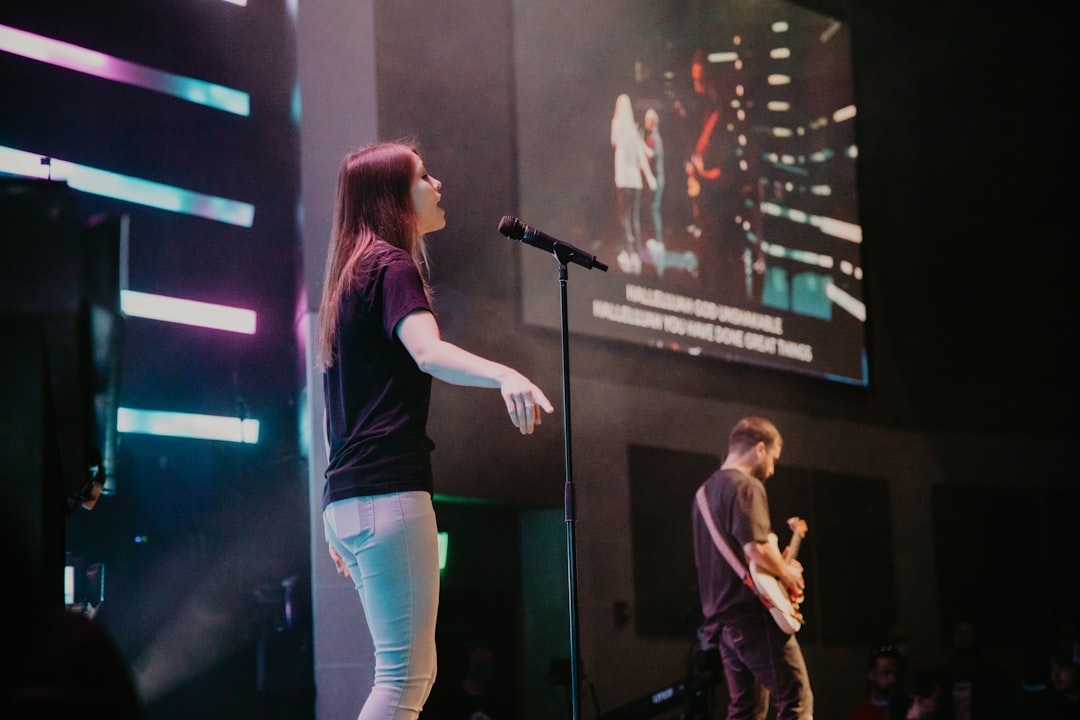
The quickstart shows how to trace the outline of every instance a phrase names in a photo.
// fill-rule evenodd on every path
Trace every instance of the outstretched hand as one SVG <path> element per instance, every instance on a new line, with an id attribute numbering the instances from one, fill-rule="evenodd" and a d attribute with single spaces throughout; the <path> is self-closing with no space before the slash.
<path id="1" fill-rule="evenodd" d="M 511 422 L 523 435 L 532 434 L 536 426 L 542 423 L 542 411 L 550 414 L 554 412 L 554 407 L 540 388 L 519 373 L 513 372 L 501 383 L 500 388 Z"/>

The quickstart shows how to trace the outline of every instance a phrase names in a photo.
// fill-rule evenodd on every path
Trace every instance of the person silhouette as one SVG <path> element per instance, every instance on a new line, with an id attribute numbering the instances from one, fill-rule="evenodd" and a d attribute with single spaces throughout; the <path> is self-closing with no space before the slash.
<path id="1" fill-rule="evenodd" d="M 635 119 L 632 102 L 629 94 L 623 93 L 617 97 L 611 123 L 611 143 L 614 153 L 614 180 L 619 219 L 625 242 L 625 249 L 618 254 L 618 264 L 623 271 L 633 274 L 640 274 L 645 250 L 641 236 L 640 210 L 642 190 L 646 182 L 651 189 L 656 190 L 657 183 L 650 166 L 652 151 L 642 137 Z"/>
<path id="2" fill-rule="evenodd" d="M 996 717 L 1014 691 L 1014 684 L 1005 669 L 986 653 L 979 640 L 975 623 L 967 618 L 955 621 L 950 638 L 950 653 L 940 668 L 945 694 L 944 703 L 951 708 L 951 713 L 956 720 L 983 720 Z"/>
<path id="3" fill-rule="evenodd" d="M 796 635 L 779 626 L 760 596 L 744 582 L 745 570 L 733 567 L 741 557 L 775 578 L 790 595 L 801 595 L 805 585 L 800 561 L 786 557 L 773 542 L 765 483 L 773 476 L 784 442 L 775 424 L 763 417 L 751 416 L 740 419 L 729 433 L 727 454 L 721 466 L 699 488 L 691 513 L 694 563 L 697 573 L 702 622 L 698 630 L 702 651 L 718 650 L 730 699 L 727 720 L 749 720 L 760 717 L 763 694 L 767 693 L 777 720 L 812 720 L 814 699 L 806 663 Z"/>
<path id="4" fill-rule="evenodd" d="M 903 662 L 903 655 L 897 647 L 890 645 L 876 647 L 868 657 L 866 676 L 867 689 L 862 699 L 848 710 L 847 720 L 890 720 L 890 713 L 895 703 L 896 691 L 902 680 Z"/>
<path id="5" fill-rule="evenodd" d="M 498 389 L 510 423 L 523 435 L 531 435 L 554 406 L 538 386 L 513 368 L 474 354 L 441 338 L 422 261 L 425 257 L 425 235 L 446 227 L 440 181 L 429 173 L 417 149 L 409 143 L 376 143 L 345 155 L 339 170 L 337 197 L 317 329 L 317 364 L 322 373 L 325 403 L 324 430 L 327 460 L 322 500 L 324 537 L 337 572 L 352 581 L 362 605 L 375 650 L 374 681 L 360 712 L 360 718 L 416 719 L 434 685 L 437 668 L 435 632 L 440 589 L 438 534 L 433 502 L 432 441 L 426 432 L 433 379 L 457 385 Z"/>
<path id="6" fill-rule="evenodd" d="M 735 121 L 725 103 L 718 71 L 707 60 L 704 52 L 698 48 L 691 57 L 691 76 L 694 95 L 688 107 L 681 108 L 688 122 L 687 141 L 690 145 L 685 151 L 686 192 L 691 214 L 691 223 L 687 228 L 692 244 L 699 256 L 701 285 L 704 293 L 720 299 L 745 298 L 745 232 L 741 229 L 739 220 L 745 212 L 747 175 L 738 160 L 742 151 Z"/>
<path id="7" fill-rule="evenodd" d="M 514 708 L 511 696 L 503 685 L 499 672 L 498 656 L 493 644 L 482 639 L 466 643 L 461 660 L 460 671 L 452 676 L 448 684 L 437 683 L 421 716 L 421 720 L 509 720 L 517 715 Z"/>

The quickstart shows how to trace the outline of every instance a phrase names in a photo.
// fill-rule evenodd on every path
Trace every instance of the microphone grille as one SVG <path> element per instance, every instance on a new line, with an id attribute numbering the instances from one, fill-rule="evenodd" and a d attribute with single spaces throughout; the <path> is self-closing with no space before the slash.
<path id="1" fill-rule="evenodd" d="M 514 239 L 520 239 L 524 237 L 524 227 L 520 221 L 512 216 L 504 215 L 501 220 L 498 229 L 500 233 L 507 237 Z"/>

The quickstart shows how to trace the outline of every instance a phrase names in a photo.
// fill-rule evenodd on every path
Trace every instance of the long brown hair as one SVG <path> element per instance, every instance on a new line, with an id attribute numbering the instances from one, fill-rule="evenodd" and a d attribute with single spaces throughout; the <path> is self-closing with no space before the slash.
<path id="1" fill-rule="evenodd" d="M 415 144 L 407 141 L 372 144 L 351 152 L 343 159 L 339 172 L 336 198 L 317 328 L 316 365 L 322 370 L 332 367 L 336 359 L 334 349 L 342 299 L 347 288 L 361 273 L 371 269 L 369 259 L 378 261 L 374 252 L 376 241 L 380 240 L 408 252 L 421 268 L 425 254 L 424 240 L 417 230 L 416 216 L 411 199 L 411 190 L 418 153 Z"/>

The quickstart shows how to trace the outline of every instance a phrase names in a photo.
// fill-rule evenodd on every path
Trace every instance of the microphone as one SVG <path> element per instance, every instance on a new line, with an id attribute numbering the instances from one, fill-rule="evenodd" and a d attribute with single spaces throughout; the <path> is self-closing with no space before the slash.
<path id="1" fill-rule="evenodd" d="M 561 263 L 573 262 L 589 269 L 596 268 L 606 272 L 608 266 L 598 261 L 594 255 L 585 252 L 568 243 L 556 239 L 531 226 L 523 224 L 518 218 L 506 215 L 501 219 L 498 229 L 500 233 L 509 238 L 519 240 L 527 244 L 547 252 L 554 254 Z"/>

